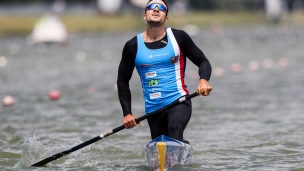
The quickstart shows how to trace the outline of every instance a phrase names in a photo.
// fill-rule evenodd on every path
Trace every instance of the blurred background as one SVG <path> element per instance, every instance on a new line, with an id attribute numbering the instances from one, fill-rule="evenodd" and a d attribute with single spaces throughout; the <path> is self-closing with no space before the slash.
<path id="1" fill-rule="evenodd" d="M 0 99 L 2 103 L 0 107 L 0 170 L 39 170 L 30 165 L 59 151 L 80 143 L 121 125 L 123 117 L 116 89 L 117 71 L 124 43 L 145 30 L 143 15 L 147 0 L 0 0 Z M 292 170 L 299 171 L 304 169 L 304 140 L 303 109 L 304 98 L 302 94 L 304 83 L 303 55 L 304 33 L 304 0 L 168 0 L 170 11 L 167 26 L 185 30 L 210 61 L 213 69 L 210 81 L 213 88 L 210 96 L 192 99 L 193 109 L 192 117 L 185 132 L 185 138 L 193 145 L 194 151 L 192 164 L 178 167 L 177 170 L 189 170 L 193 171 L 210 170 Z M 48 165 L 48 170 L 87 170 L 151 170 L 144 160 L 143 147 L 150 139 L 148 124 L 143 120 L 143 127 L 119 132 L 103 140 Z M 132 106 L 133 114 L 138 117 L 144 115 L 141 85 L 138 75 L 135 70 L 130 85 L 132 93 Z M 186 75 L 186 83 L 190 92 L 196 91 L 198 80 L 197 67 L 188 60 Z"/>
<path id="2" fill-rule="evenodd" d="M 142 0 L 115 0 L 111 1 L 103 0 L 50 0 L 46 1 L 40 0 L 1 0 L 0 5 L 0 34 L 24 34 L 30 32 L 34 24 L 40 16 L 46 13 L 58 16 L 62 19 L 69 32 L 106 31 L 121 31 L 141 29 L 145 26 L 142 20 L 144 8 L 146 1 Z M 248 0 L 244 1 L 240 0 L 206 0 L 202 1 L 194 0 L 168 0 L 170 8 L 170 26 L 180 27 L 186 24 L 192 24 L 207 27 L 215 22 L 219 22 L 230 25 L 235 24 L 253 24 L 269 22 L 290 21 L 303 25 L 303 19 L 302 15 L 303 9 L 303 0 Z"/>

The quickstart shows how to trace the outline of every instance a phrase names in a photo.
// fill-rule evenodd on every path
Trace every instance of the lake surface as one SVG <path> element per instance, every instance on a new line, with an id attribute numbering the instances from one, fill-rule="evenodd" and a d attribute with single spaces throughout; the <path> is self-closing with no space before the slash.
<path id="1" fill-rule="evenodd" d="M 114 170 L 129 171 L 151 171 L 144 160 L 143 147 L 150 139 L 149 127 L 146 121 L 141 122 L 143 126 L 118 132 L 87 147 L 76 151 L 49 164 L 47 168 L 35 168 L 30 165 L 45 158 L 95 137 L 121 125 L 123 119 L 116 89 L 117 68 L 121 57 L 121 52 L 125 42 L 138 33 L 130 32 L 127 33 L 71 34 L 69 46 L 51 45 L 30 46 L 26 42 L 26 37 L 0 37 L 0 100 L 9 95 L 15 99 L 15 106 L 0 106 L 0 170 L 95 170 L 110 171 Z M 194 153 L 191 164 L 184 166 L 176 166 L 174 170 L 192 171 L 211 170 L 290 170 L 297 171 L 304 170 L 304 98 L 303 94 L 304 80 L 304 27 L 282 25 L 277 27 L 267 26 L 234 27 L 218 29 L 201 29 L 196 35 L 192 35 L 194 41 L 203 51 L 213 65 L 213 73 L 210 83 L 214 87 L 209 97 L 193 98 L 193 114 L 185 133 L 185 138 L 193 144 Z M 134 116 L 139 117 L 144 114 L 141 86 L 135 70 L 130 84 L 133 95 L 132 102 Z M 195 92 L 198 83 L 197 68 L 188 60 L 186 80 L 190 93 Z M 61 92 L 61 98 L 56 101 L 49 100 L 48 93 L 55 88 Z"/>

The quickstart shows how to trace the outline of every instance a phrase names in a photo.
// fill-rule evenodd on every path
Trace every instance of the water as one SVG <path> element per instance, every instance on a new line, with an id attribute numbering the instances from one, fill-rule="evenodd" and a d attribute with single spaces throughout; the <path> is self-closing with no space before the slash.
<path id="1" fill-rule="evenodd" d="M 0 69 L 0 93 L 1 101 L 7 94 L 15 98 L 15 105 L 8 107 L 0 106 L 0 170 L 100 170 L 147 171 L 151 170 L 144 161 L 143 147 L 150 139 L 148 125 L 144 120 L 141 127 L 121 131 L 49 164 L 47 168 L 34 168 L 30 165 L 51 155 L 79 144 L 122 124 L 122 114 L 115 86 L 118 66 L 123 44 L 138 32 L 113 34 L 107 33 L 71 35 L 69 46 L 50 45 L 46 46 L 30 46 L 26 44 L 25 37 L 2 37 L 0 43 L 0 54 L 2 61 Z M 202 29 L 199 35 L 193 36 L 193 39 L 211 61 L 213 68 L 213 75 L 210 82 L 213 87 L 210 97 L 193 98 L 193 116 L 185 132 L 185 138 L 192 143 L 194 152 L 191 164 L 184 166 L 176 166 L 175 170 L 199 171 L 204 170 L 304 170 L 304 125 L 303 88 L 304 82 L 303 55 L 304 31 L 302 27 L 292 26 L 275 27 L 269 26 L 252 26 L 250 27 L 224 28 L 222 35 L 215 36 L 209 28 Z M 133 114 L 138 117 L 144 115 L 141 86 L 135 70 L 130 84 L 133 95 Z M 186 80 L 190 93 L 194 92 L 198 83 L 197 68 L 188 60 Z M 53 89 L 57 89 L 62 93 L 59 101 L 48 100 L 48 92 Z M 232 73 L 230 67 L 234 64 L 239 64 L 242 70 L 238 73 Z"/>

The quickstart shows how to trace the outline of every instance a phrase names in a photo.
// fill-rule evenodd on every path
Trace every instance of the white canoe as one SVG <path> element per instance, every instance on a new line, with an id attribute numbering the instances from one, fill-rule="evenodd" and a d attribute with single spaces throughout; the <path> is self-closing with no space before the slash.
<path id="1" fill-rule="evenodd" d="M 67 43 L 68 39 L 68 34 L 64 24 L 59 17 L 49 14 L 44 14 L 36 23 L 34 27 L 33 32 L 29 35 L 27 40 L 29 44 L 51 43 L 59 43 L 63 44 Z"/>
<path id="2" fill-rule="evenodd" d="M 189 164 L 191 161 L 193 150 L 192 146 L 183 142 L 174 139 L 166 136 L 162 135 L 146 144 L 145 147 L 144 152 L 145 158 L 149 166 L 152 167 L 156 170 L 161 171 L 166 171 L 172 169 L 174 165 L 178 164 L 182 165 Z"/>

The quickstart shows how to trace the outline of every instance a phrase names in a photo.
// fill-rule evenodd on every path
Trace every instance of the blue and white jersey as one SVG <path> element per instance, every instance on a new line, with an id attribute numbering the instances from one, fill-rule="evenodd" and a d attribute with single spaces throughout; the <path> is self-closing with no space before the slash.
<path id="1" fill-rule="evenodd" d="M 167 35 L 168 39 L 167 45 L 163 48 L 157 49 L 148 49 L 145 44 L 143 40 L 143 34 L 137 35 L 138 48 L 135 60 L 135 64 L 142 83 L 143 92 L 145 104 L 145 109 L 146 113 L 150 113 L 167 105 L 171 103 L 180 97 L 189 94 L 184 83 L 185 72 L 186 62 L 186 58 L 181 51 L 173 34 L 171 28 L 166 28 Z"/>

